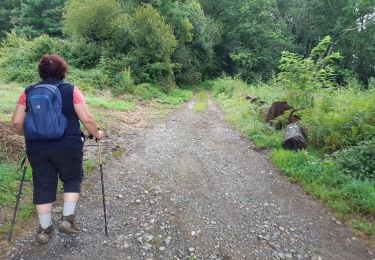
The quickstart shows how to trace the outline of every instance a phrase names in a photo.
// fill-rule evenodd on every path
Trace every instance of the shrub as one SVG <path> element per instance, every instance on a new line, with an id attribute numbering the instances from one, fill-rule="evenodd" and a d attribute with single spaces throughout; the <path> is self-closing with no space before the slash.
<path id="1" fill-rule="evenodd" d="M 335 87 L 335 80 L 336 70 L 334 65 L 336 61 L 341 59 L 340 53 L 331 53 L 327 50 L 331 47 L 332 41 L 331 37 L 327 36 L 312 50 L 308 58 L 304 58 L 297 54 L 284 51 L 280 60 L 278 79 L 286 88 L 300 91 L 295 91 L 289 96 L 294 98 L 288 102 L 295 106 L 302 106 L 311 105 L 313 91 L 319 88 L 325 87 Z"/>
<path id="2" fill-rule="evenodd" d="M 88 68 L 94 68 L 99 63 L 102 51 L 102 47 L 99 45 L 93 42 L 86 42 L 86 41 L 82 39 L 83 40 L 77 40 L 70 43 L 70 50 L 71 56 L 68 60 L 69 64 L 79 68 L 87 69 Z"/>
<path id="3" fill-rule="evenodd" d="M 120 6 L 118 2 L 114 0 L 86 0 L 82 1 L 68 1 L 66 7 L 62 22 L 64 27 L 64 32 L 69 35 L 79 39 L 84 39 L 90 42 L 101 43 L 110 38 L 111 36 L 111 23 L 119 14 Z"/>
<path id="4" fill-rule="evenodd" d="M 375 102 L 375 91 L 360 91 L 349 89 L 342 89 L 340 90 L 324 90 L 316 91 L 314 95 L 314 106 L 299 112 L 302 116 L 302 123 L 308 130 L 308 137 L 310 145 L 318 149 L 323 153 L 331 153 L 348 146 L 354 146 L 365 140 L 369 139 L 375 135 L 375 116 L 374 118 L 375 108 L 373 105 Z"/>
<path id="5" fill-rule="evenodd" d="M 133 91 L 134 85 L 135 87 L 134 82 L 132 78 L 130 67 L 126 68 L 121 73 L 121 77 L 118 83 L 118 84 L 115 85 L 113 89 L 114 94 L 119 95 L 117 94 L 122 94 L 126 92 L 132 93 Z"/>
<path id="6" fill-rule="evenodd" d="M 17 36 L 14 32 L 8 34 L 1 46 L 0 59 L 0 66 L 2 69 L 6 80 L 11 81 L 16 81 L 22 83 L 30 83 L 39 80 L 39 76 L 37 72 L 37 64 L 42 55 L 47 54 L 57 54 L 69 60 L 69 46 L 62 40 L 50 37 L 46 35 L 42 35 L 30 41 L 21 36 Z"/>
<path id="7" fill-rule="evenodd" d="M 148 83 L 144 83 L 133 87 L 133 89 L 132 93 L 143 100 L 149 100 L 147 99 L 157 98 L 162 96 L 165 95 L 160 89 L 153 85 Z"/>
<path id="8" fill-rule="evenodd" d="M 349 147 L 335 153 L 334 154 L 336 161 L 340 166 L 344 174 L 350 175 L 358 179 L 362 180 L 367 179 L 375 181 L 375 139 L 371 140 L 367 140 L 360 143 L 356 146 Z"/>

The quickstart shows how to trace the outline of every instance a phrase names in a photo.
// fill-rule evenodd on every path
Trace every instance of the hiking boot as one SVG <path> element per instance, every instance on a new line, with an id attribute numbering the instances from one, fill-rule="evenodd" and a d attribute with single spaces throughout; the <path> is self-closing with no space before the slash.
<path id="1" fill-rule="evenodd" d="M 62 221 L 59 226 L 58 228 L 59 232 L 63 233 L 70 234 L 74 235 L 79 233 L 79 230 L 74 224 L 75 215 L 70 215 L 68 216 L 62 216 Z"/>
<path id="2" fill-rule="evenodd" d="M 52 225 L 48 227 L 43 229 L 40 225 L 37 234 L 37 242 L 41 244 L 47 244 L 50 238 L 54 233 L 54 229 L 53 225 Z"/>

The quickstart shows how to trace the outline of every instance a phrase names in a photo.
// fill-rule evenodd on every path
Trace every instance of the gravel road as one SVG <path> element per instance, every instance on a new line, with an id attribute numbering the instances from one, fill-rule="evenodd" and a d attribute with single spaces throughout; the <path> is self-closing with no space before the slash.
<path id="1" fill-rule="evenodd" d="M 173 112 L 166 118 L 149 127 L 124 127 L 122 133 L 113 134 L 106 147 L 106 163 L 103 168 L 105 174 L 109 237 L 104 236 L 100 175 L 92 176 L 86 183 L 77 212 L 78 224 L 82 231 L 77 238 L 57 233 L 48 245 L 35 244 L 34 230 L 23 239 L 18 241 L 9 253 L 7 258 L 22 259 L 316 259 L 374 259 L 372 250 L 362 238 L 358 238 L 338 221 L 333 216 L 328 209 L 304 193 L 298 185 L 292 184 L 270 164 L 267 153 L 255 151 L 251 143 L 227 124 L 219 107 L 210 98 L 207 110 L 198 113 L 192 110 L 194 100 Z M 125 153 L 116 159 L 110 151 L 125 146 Z M 95 148 L 87 146 L 87 155 Z M 55 213 L 56 224 L 60 213 Z"/>

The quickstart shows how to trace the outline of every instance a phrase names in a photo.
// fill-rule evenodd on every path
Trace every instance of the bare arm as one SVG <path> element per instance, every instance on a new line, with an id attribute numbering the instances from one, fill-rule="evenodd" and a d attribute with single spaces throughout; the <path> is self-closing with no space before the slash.
<path id="1" fill-rule="evenodd" d="M 17 134 L 22 135 L 24 134 L 23 126 L 25 117 L 25 112 L 26 106 L 21 104 L 17 104 L 14 114 L 12 118 L 12 123 L 16 130 Z"/>
<path id="2" fill-rule="evenodd" d="M 88 109 L 87 105 L 84 103 L 80 103 L 78 104 L 74 104 L 74 108 L 77 115 L 79 119 L 87 130 L 91 134 L 97 139 L 100 140 L 102 137 L 103 133 L 100 131 L 98 131 L 98 129 L 97 125 L 94 120 L 92 115 Z"/>

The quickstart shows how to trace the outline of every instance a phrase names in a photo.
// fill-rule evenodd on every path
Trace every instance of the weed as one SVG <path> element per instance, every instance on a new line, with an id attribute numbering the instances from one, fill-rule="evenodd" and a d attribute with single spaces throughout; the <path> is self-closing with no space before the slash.
<path id="1" fill-rule="evenodd" d="M 134 103 L 126 101 L 122 101 L 114 100 L 110 98 L 102 97 L 86 96 L 85 98 L 89 106 L 99 107 L 107 109 L 123 111 L 129 111 L 135 109 L 135 107 Z"/>
<path id="2" fill-rule="evenodd" d="M 193 111 L 204 111 L 207 107 L 208 100 L 208 96 L 206 92 L 205 91 L 201 91 L 197 94 L 196 101 L 196 102 L 193 107 Z"/>
<path id="3" fill-rule="evenodd" d="M 94 161 L 88 159 L 83 161 L 83 166 L 82 164 L 83 168 L 84 176 L 86 179 L 90 176 L 91 172 L 95 169 L 96 166 Z"/>

